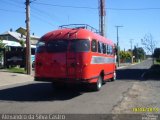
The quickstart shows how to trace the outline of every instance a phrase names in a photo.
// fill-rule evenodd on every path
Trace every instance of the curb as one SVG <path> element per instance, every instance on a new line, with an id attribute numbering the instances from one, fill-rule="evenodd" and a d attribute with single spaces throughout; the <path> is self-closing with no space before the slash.
<path id="1" fill-rule="evenodd" d="M 126 68 L 130 66 L 136 65 L 141 63 L 133 63 L 133 64 L 130 64 L 125 66 L 120 66 L 120 67 L 117 67 L 117 71 L 118 69 L 123 69 L 123 68 Z M 141 62 L 142 63 L 142 62 Z"/>

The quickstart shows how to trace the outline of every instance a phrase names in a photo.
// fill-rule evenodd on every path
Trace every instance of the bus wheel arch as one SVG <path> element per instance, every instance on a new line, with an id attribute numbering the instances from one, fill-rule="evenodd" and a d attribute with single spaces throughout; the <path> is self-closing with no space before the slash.
<path id="1" fill-rule="evenodd" d="M 103 69 L 100 73 L 100 75 L 102 78 L 102 84 L 105 84 L 106 82 L 104 78 L 105 74 L 104 75 L 104 71 Z"/>
<path id="2" fill-rule="evenodd" d="M 98 77 L 97 82 L 93 84 L 93 88 L 95 91 L 99 91 L 101 88 L 104 82 L 104 71 L 101 71 L 101 72 Z"/>
<path id="3" fill-rule="evenodd" d="M 113 74 L 113 78 L 112 76 L 111 81 L 115 81 L 117 76 L 116 73 L 116 69 Z"/>

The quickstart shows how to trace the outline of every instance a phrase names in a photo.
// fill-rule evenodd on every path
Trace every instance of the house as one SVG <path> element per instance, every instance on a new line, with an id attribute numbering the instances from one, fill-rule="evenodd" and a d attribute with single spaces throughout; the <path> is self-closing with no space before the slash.
<path id="1" fill-rule="evenodd" d="M 35 45 L 40 38 L 40 37 L 34 35 L 34 34 L 33 32 L 30 36 L 31 40 L 30 38 L 31 41 L 31 45 Z M 25 36 L 25 40 L 26 38 L 26 29 L 22 27 L 21 27 L 17 29 L 16 32 L 21 34 L 21 35 Z"/>
<path id="2" fill-rule="evenodd" d="M 15 44 L 15 46 L 19 46 L 20 41 L 24 41 L 25 43 L 26 39 L 26 29 L 21 27 L 19 28 L 15 31 L 12 31 L 12 29 L 9 31 L 3 32 L 5 33 L 0 34 L 0 40 L 3 40 L 4 43 L 8 45 L 13 44 Z M 30 39 L 31 37 L 30 41 L 31 45 L 36 45 L 37 41 L 38 41 L 39 37 L 34 35 L 33 33 L 31 36 L 30 34 Z"/>

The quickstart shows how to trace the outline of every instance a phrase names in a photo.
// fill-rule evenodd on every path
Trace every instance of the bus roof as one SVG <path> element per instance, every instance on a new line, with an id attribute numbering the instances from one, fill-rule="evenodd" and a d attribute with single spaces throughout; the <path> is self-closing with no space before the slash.
<path id="1" fill-rule="evenodd" d="M 77 39 L 87 39 L 91 40 L 95 39 L 102 42 L 112 45 L 114 45 L 114 43 L 110 40 L 98 34 L 94 33 L 89 30 L 82 28 L 64 28 L 66 29 L 61 29 L 53 31 L 52 31 L 48 33 L 43 36 L 42 37 L 40 40 L 44 40 L 46 41 L 50 40 L 65 39 L 63 40 L 68 39 L 72 40 Z"/>

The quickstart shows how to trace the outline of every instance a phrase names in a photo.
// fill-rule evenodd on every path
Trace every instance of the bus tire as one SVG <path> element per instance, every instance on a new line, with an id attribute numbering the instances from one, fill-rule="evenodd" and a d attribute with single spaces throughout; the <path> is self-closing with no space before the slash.
<path id="1" fill-rule="evenodd" d="M 111 81 L 115 81 L 116 79 L 116 71 L 114 71 L 113 76 L 111 79 Z"/>
<path id="2" fill-rule="evenodd" d="M 103 82 L 101 74 L 98 78 L 97 82 L 94 84 L 93 83 L 93 88 L 95 91 L 99 91 L 101 89 Z"/>

